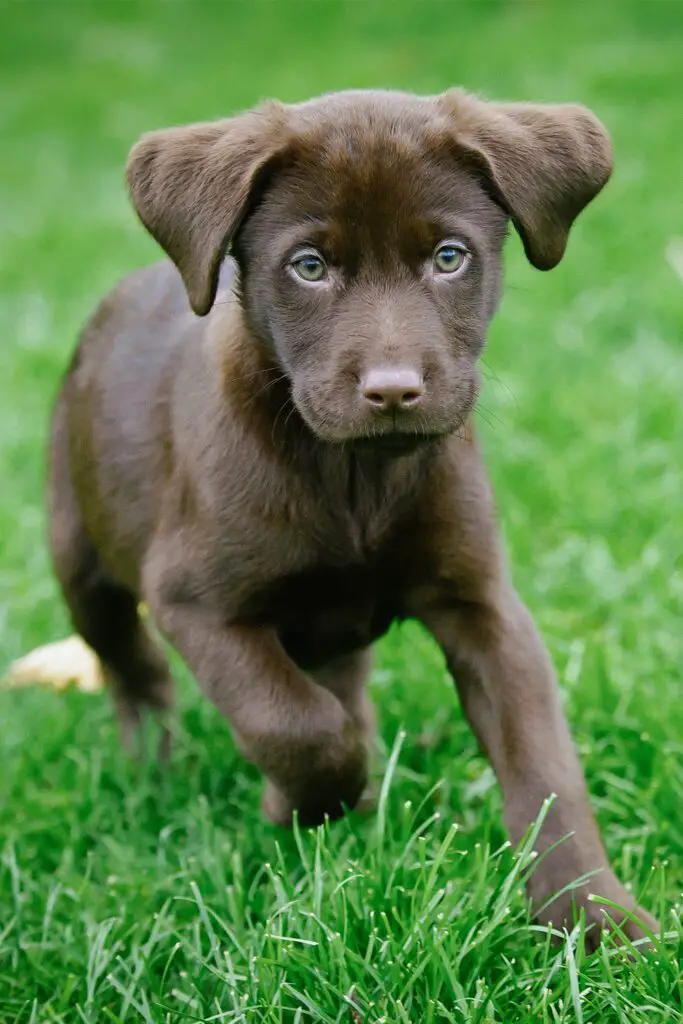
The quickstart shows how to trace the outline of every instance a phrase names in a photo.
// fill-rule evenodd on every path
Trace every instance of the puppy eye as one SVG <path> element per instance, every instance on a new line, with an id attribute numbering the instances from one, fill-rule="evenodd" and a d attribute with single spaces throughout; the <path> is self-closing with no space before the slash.
<path id="1" fill-rule="evenodd" d="M 433 257 L 433 265 L 435 270 L 440 274 L 447 274 L 452 275 L 464 269 L 468 262 L 470 257 L 469 251 L 462 243 L 453 241 L 447 241 L 439 245 L 434 252 Z"/>
<path id="2" fill-rule="evenodd" d="M 290 265 L 295 274 L 302 280 L 308 283 L 315 283 L 323 280 L 327 274 L 327 267 L 323 258 L 317 252 L 304 252 L 299 254 L 291 261 Z"/>

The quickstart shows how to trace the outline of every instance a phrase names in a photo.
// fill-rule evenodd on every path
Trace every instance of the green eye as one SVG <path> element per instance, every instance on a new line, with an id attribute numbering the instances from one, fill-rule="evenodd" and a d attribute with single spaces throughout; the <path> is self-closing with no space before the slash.
<path id="1" fill-rule="evenodd" d="M 292 260 L 291 265 L 295 273 L 304 281 L 311 283 L 315 283 L 323 280 L 326 275 L 327 270 L 326 265 L 322 257 L 314 253 L 303 253 Z"/>
<path id="2" fill-rule="evenodd" d="M 448 242 L 442 244 L 435 250 L 433 258 L 434 266 L 438 273 L 447 274 L 452 274 L 462 269 L 470 256 L 465 246 L 460 243 L 454 243 Z"/>

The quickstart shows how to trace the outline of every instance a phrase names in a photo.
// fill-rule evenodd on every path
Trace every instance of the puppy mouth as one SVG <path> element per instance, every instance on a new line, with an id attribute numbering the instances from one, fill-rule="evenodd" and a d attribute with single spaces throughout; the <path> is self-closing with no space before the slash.
<path id="1" fill-rule="evenodd" d="M 374 454 L 382 456 L 397 456 L 410 454 L 426 447 L 442 439 L 443 435 L 435 433 L 409 432 L 393 432 L 389 433 L 376 433 L 357 438 L 349 439 L 348 444 L 354 451 L 364 454 Z"/>

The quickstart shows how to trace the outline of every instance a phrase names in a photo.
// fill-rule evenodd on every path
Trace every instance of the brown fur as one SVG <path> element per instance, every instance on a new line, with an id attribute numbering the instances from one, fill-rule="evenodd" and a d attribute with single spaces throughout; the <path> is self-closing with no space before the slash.
<path id="1" fill-rule="evenodd" d="M 164 658 L 136 614 L 138 598 L 146 599 L 158 627 L 184 658 L 205 692 L 225 715 L 243 752 L 268 778 L 263 807 L 275 821 L 316 823 L 357 803 L 366 784 L 372 713 L 365 690 L 371 644 L 397 619 L 416 617 L 430 629 L 444 650 L 470 721 L 501 782 L 510 837 L 517 843 L 551 792 L 558 795 L 538 842 L 541 851 L 569 836 L 539 864 L 529 884 L 542 920 L 570 921 L 573 901 L 596 924 L 602 911 L 587 899 L 591 891 L 634 910 L 633 902 L 609 868 L 559 701 L 550 662 L 528 613 L 512 588 L 498 537 L 491 494 L 469 419 L 478 391 L 477 363 L 500 295 L 502 251 L 509 218 L 517 226 L 532 264 L 548 270 L 562 258 L 572 221 L 605 184 L 611 169 L 610 144 L 600 123 L 584 108 L 490 104 L 456 90 L 437 97 L 351 91 L 288 107 L 273 103 L 231 120 L 152 133 L 134 147 L 127 170 L 134 204 L 143 222 L 172 259 L 126 278 L 102 303 L 85 330 L 55 410 L 51 454 L 51 536 L 56 568 L 77 628 L 100 656 L 113 685 L 127 738 L 145 706 L 162 709 L 172 704 L 172 685 Z M 454 239 L 470 252 L 461 274 L 444 274 L 432 253 L 444 239 Z M 320 251 L 326 266 L 321 282 L 302 281 L 291 263 L 301 248 Z M 560 888 L 593 871 L 595 877 L 541 909 Z M 641 928 L 631 919 L 625 929 L 635 937 Z"/>

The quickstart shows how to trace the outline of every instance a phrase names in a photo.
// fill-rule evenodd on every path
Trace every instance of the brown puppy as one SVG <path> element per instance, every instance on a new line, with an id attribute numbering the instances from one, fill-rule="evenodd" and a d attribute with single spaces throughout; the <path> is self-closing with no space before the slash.
<path id="1" fill-rule="evenodd" d="M 611 149 L 601 124 L 581 106 L 490 105 L 458 90 L 427 98 L 380 92 L 345 92 L 289 107 L 273 103 L 234 119 L 151 133 L 134 147 L 127 169 L 132 199 L 141 219 L 172 260 L 131 275 L 105 299 L 84 331 L 55 410 L 51 452 L 51 538 L 56 568 L 77 629 L 102 659 L 128 736 L 144 706 L 161 709 L 172 704 L 172 685 L 165 659 L 137 616 L 139 597 L 229 722 L 243 753 L 268 776 L 263 807 L 275 821 L 313 824 L 356 804 L 365 786 L 372 715 L 365 691 L 371 645 L 396 618 L 416 617 L 428 627 L 444 649 L 467 715 L 501 782 L 510 837 L 518 842 L 550 793 L 558 794 L 537 844 L 546 855 L 531 878 L 530 890 L 542 921 L 571 922 L 574 902 L 596 924 L 603 912 L 587 899 L 591 891 L 634 911 L 634 903 L 609 868 L 559 701 L 552 668 L 529 614 L 512 588 L 497 533 L 491 494 L 469 419 L 479 390 L 477 364 L 500 295 L 502 251 L 509 219 L 519 232 L 532 265 L 548 270 L 561 261 L 571 224 L 610 177 Z M 552 901 L 553 896 L 587 874 L 591 878 Z M 625 930 L 635 938 L 642 929 L 629 917 Z M 648 928 L 656 922 L 637 909 Z"/>

